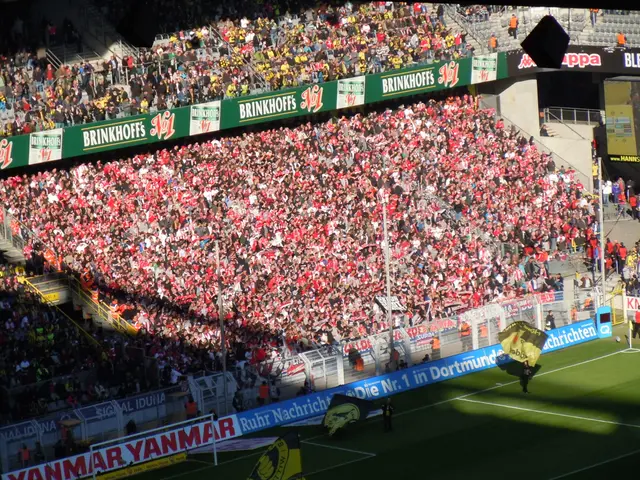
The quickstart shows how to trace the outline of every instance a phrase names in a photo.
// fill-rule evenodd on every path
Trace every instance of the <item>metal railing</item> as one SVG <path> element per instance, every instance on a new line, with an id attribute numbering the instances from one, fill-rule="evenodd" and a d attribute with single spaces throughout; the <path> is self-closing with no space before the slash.
<path id="1" fill-rule="evenodd" d="M 482 54 L 488 52 L 488 44 L 489 36 L 482 33 L 475 22 L 471 21 L 459 13 L 455 5 L 447 5 L 443 6 L 447 15 L 466 30 L 467 34 L 473 38 L 477 43 L 479 48 L 475 53 Z"/>
<path id="2" fill-rule="evenodd" d="M 53 66 L 55 70 L 58 70 L 62 64 L 62 62 L 57 56 L 54 52 L 47 48 L 46 53 L 46 58 L 49 63 Z"/>
<path id="3" fill-rule="evenodd" d="M 55 309 L 57 313 L 61 315 L 68 321 L 73 325 L 74 325 L 79 332 L 85 335 L 85 336 L 92 344 L 102 350 L 100 343 L 75 321 L 68 315 L 63 311 L 56 305 L 50 301 L 48 297 L 42 292 L 31 282 L 33 279 L 26 279 L 26 278 L 21 281 L 25 285 L 35 293 L 37 294 L 41 301 L 43 303 L 52 309 Z"/>
<path id="4" fill-rule="evenodd" d="M 564 107 L 547 107 L 543 109 L 545 123 L 554 122 L 558 122 L 566 124 L 571 124 L 590 125 L 598 126 L 602 124 L 602 115 L 600 110 L 576 108 Z"/>
<path id="5" fill-rule="evenodd" d="M 61 273 L 59 273 L 61 279 L 67 282 L 71 293 L 101 319 L 114 327 L 118 331 L 130 335 L 136 335 L 137 331 L 134 326 L 128 322 L 102 302 L 96 302 L 75 277 Z M 1 224 L 0 234 L 16 248 L 23 252 L 26 245 L 26 241 L 22 235 L 26 235 L 32 238 L 35 242 L 40 243 L 50 250 L 55 253 L 55 251 L 42 242 L 36 234 L 25 226 L 23 223 L 13 217 L 3 208 L 3 216 L 4 220 Z M 20 236 L 12 233 L 11 222 L 17 222 L 21 232 Z M 35 286 L 27 282 L 38 294 L 43 295 Z M 44 297 L 47 304 L 50 301 Z"/>
<path id="6" fill-rule="evenodd" d="M 103 302 L 95 301 L 87 291 L 85 290 L 77 279 L 71 275 L 67 275 L 68 282 L 72 295 L 75 296 L 76 300 L 90 310 L 92 315 L 96 315 L 102 320 L 115 328 L 118 332 L 129 335 L 136 335 L 137 331 L 134 326 L 124 319 Z"/>

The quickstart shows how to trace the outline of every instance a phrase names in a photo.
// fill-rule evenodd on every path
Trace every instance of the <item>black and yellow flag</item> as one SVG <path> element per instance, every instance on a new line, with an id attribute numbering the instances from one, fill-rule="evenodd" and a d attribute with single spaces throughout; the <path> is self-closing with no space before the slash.
<path id="1" fill-rule="evenodd" d="M 531 326 L 522 320 L 511 324 L 501 332 L 499 333 L 498 338 L 502 346 L 504 353 L 509 355 L 513 359 L 522 363 L 528 361 L 529 365 L 534 367 L 540 355 L 548 336 L 545 332 Z"/>
<path id="2" fill-rule="evenodd" d="M 300 449 L 300 444 L 298 434 L 294 432 L 290 432 L 280 438 L 271 445 L 260 458 L 247 480 L 304 480 L 302 472 L 302 465 Z"/>
<path id="3" fill-rule="evenodd" d="M 365 420 L 373 407 L 374 402 L 340 394 L 335 394 L 332 398 L 331 402 L 323 420 L 322 425 L 329 430 L 329 435 L 333 435 L 335 432 L 349 424 Z"/>

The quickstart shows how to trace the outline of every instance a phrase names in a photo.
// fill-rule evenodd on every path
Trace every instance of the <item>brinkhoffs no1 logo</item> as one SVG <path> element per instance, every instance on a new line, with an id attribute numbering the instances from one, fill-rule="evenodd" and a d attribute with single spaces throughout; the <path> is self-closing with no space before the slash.
<path id="1" fill-rule="evenodd" d="M 459 80 L 459 64 L 454 61 L 446 63 L 439 68 L 439 74 L 438 83 L 444 86 L 444 87 L 451 88 L 458 84 Z"/>
<path id="2" fill-rule="evenodd" d="M 13 146 L 13 142 L 11 142 L 5 138 L 0 141 L 0 169 L 4 169 L 10 166 L 13 161 L 12 154 Z"/>
<path id="3" fill-rule="evenodd" d="M 303 91 L 301 95 L 302 101 L 300 105 L 301 108 L 306 110 L 310 113 L 315 113 L 319 111 L 323 106 L 323 93 L 324 89 L 315 84 L 314 86 L 310 87 Z"/>
<path id="4" fill-rule="evenodd" d="M 32 133 L 29 139 L 29 165 L 45 163 L 62 159 L 63 133 L 63 129 L 56 129 L 42 132 Z"/>
<path id="5" fill-rule="evenodd" d="M 175 118 L 175 114 L 167 110 L 162 113 L 160 113 L 151 119 L 151 124 L 152 128 L 150 131 L 150 135 L 158 138 L 158 140 L 166 140 L 171 138 L 176 133 L 174 128 Z"/>
<path id="6" fill-rule="evenodd" d="M 202 134 L 220 130 L 221 112 L 221 105 L 220 101 L 215 101 L 197 105 L 192 105 L 190 108 L 190 122 L 189 135 L 195 135 Z"/>

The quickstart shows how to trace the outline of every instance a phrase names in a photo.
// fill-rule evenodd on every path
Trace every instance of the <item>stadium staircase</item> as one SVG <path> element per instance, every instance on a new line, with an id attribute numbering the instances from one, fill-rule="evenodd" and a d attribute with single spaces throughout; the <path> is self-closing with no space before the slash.
<path id="1" fill-rule="evenodd" d="M 0 240 L 0 250 L 4 258 L 8 263 L 16 265 L 25 264 L 25 258 L 21 250 L 15 247 L 15 246 L 11 241 L 6 239 L 3 236 Z"/>
<path id="2" fill-rule="evenodd" d="M 478 23 L 467 21 L 462 15 L 458 13 L 455 6 L 450 4 L 444 5 L 445 9 L 445 18 L 448 24 L 453 23 L 459 27 L 461 31 L 465 31 L 467 33 L 466 42 L 473 47 L 476 54 L 488 52 L 488 44 L 487 39 L 484 38 L 484 33 L 477 28 Z"/>
<path id="3" fill-rule="evenodd" d="M 64 8 L 60 8 L 60 4 L 46 0 L 40 0 L 37 4 L 35 9 L 40 16 L 44 16 L 57 25 L 61 25 L 65 18 L 69 19 L 81 35 L 82 41 L 82 52 L 78 51 L 77 45 L 51 45 L 47 51 L 47 57 L 57 68 L 62 64 L 70 64 L 82 62 L 88 62 L 101 69 L 101 62 L 114 56 L 119 59 L 128 55 L 138 56 L 137 49 L 128 44 L 115 30 L 98 8 L 88 0 L 77 0 L 67 4 Z"/>
<path id="4" fill-rule="evenodd" d="M 123 334 L 130 335 L 134 335 L 138 332 L 133 326 L 119 315 L 111 310 L 108 305 L 101 301 L 97 301 L 92 297 L 91 293 L 84 289 L 78 280 L 72 276 L 66 276 L 72 302 L 75 308 L 82 310 L 84 318 L 90 318 L 99 326 L 107 330 L 115 330 Z"/>
<path id="5" fill-rule="evenodd" d="M 64 304 L 70 301 L 70 291 L 67 279 L 67 275 L 63 273 L 53 273 L 29 278 L 24 280 L 22 283 L 40 296 L 44 303 L 55 306 Z"/>
<path id="6" fill-rule="evenodd" d="M 9 263 L 15 265 L 23 265 L 27 262 L 23 254 L 24 248 L 24 240 L 19 236 L 13 235 L 11 225 L 11 218 L 3 208 L 0 212 L 3 219 L 0 223 L 0 251 L 5 260 Z"/>

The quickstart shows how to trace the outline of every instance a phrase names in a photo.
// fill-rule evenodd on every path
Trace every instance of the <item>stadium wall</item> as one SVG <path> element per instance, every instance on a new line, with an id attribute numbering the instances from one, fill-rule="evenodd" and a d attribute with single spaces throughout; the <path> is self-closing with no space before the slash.
<path id="1" fill-rule="evenodd" d="M 255 95 L 205 103 L 160 112 L 74 126 L 3 139 L 0 142 L 0 170 L 42 164 L 69 158 L 189 137 L 261 123 L 357 107 L 368 104 L 446 89 L 493 81 L 506 74 L 505 56 L 495 53 L 476 57 L 423 65 L 376 74 L 345 79 Z"/>
<path id="2" fill-rule="evenodd" d="M 193 450 L 211 443 L 215 435 L 216 441 L 222 441 L 270 428 L 321 415 L 326 411 L 334 394 L 339 393 L 372 400 L 376 400 L 446 380 L 496 367 L 509 361 L 498 344 L 411 367 L 407 369 L 340 386 L 335 388 L 224 417 L 215 423 L 215 429 L 211 422 L 204 422 L 144 437 L 139 436 L 93 452 L 93 460 L 89 452 L 12 472 L 2 475 L 2 480 L 74 480 L 90 476 L 94 465 L 104 473 Z M 590 319 L 550 331 L 543 350 L 544 354 L 597 339 L 599 335 L 594 320 Z"/>
<path id="3" fill-rule="evenodd" d="M 537 79 L 534 77 L 515 79 L 513 78 L 497 83 L 499 105 L 498 114 L 504 117 L 524 131 L 531 135 L 536 135 L 540 130 L 538 106 L 538 93 Z"/>
<path id="4" fill-rule="evenodd" d="M 580 177 L 592 178 L 592 152 L 591 139 L 587 138 L 576 138 L 570 139 L 559 137 L 546 137 L 536 136 L 536 140 L 567 162 L 564 166 L 570 166 L 581 174 Z M 586 189 L 590 189 L 592 185 L 585 185 Z M 563 164 L 561 163 L 557 165 L 558 168 Z"/>

